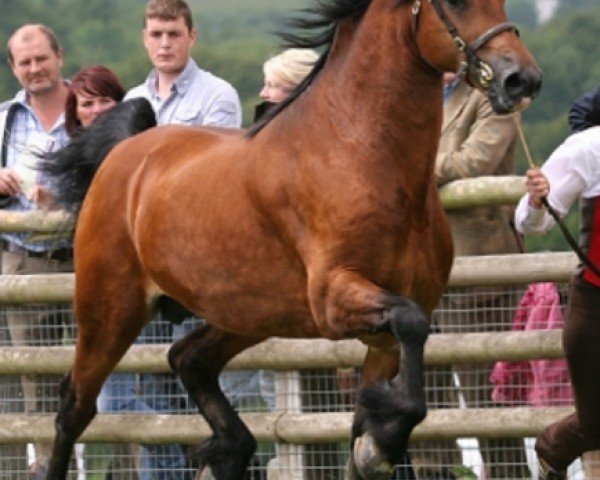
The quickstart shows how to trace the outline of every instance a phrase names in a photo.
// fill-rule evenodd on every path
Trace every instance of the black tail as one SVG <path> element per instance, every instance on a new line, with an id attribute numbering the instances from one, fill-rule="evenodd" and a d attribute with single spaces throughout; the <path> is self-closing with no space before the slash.
<path id="1" fill-rule="evenodd" d="M 39 169 L 52 179 L 57 202 L 60 206 L 70 212 L 77 213 L 95 174 L 105 157 L 116 144 L 127 138 L 150 128 L 156 125 L 156 117 L 151 105 L 145 98 L 138 98 L 122 102 L 106 113 L 101 116 L 91 125 L 74 136 L 65 148 L 47 155 L 39 163 Z"/>

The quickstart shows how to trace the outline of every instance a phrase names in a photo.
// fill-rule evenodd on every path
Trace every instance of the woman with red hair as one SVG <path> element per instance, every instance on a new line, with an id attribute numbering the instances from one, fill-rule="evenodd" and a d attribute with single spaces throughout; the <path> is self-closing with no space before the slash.
<path id="1" fill-rule="evenodd" d="M 71 81 L 65 107 L 65 127 L 71 137 L 76 134 L 79 129 L 87 127 L 100 115 L 113 107 L 122 100 L 125 94 L 125 90 L 115 74 L 109 69 L 103 66 L 91 66 L 82 69 L 74 75 Z"/>

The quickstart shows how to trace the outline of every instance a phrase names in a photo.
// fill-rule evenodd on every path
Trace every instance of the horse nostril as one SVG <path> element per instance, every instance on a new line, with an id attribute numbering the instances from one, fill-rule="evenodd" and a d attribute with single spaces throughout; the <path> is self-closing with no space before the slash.
<path id="1" fill-rule="evenodd" d="M 538 72 L 531 73 L 527 71 L 516 71 L 507 76 L 504 81 L 504 88 L 509 97 L 514 99 L 527 97 L 532 98 L 536 97 L 541 87 L 541 74 Z"/>

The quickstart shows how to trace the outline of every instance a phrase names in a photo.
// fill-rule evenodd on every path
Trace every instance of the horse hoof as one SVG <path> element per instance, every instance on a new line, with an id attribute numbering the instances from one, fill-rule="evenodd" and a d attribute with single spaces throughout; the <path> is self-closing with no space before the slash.
<path id="1" fill-rule="evenodd" d="M 209 466 L 205 466 L 204 468 L 199 471 L 198 472 L 195 478 L 195 480 L 215 480 L 215 479 Z"/>
<path id="2" fill-rule="evenodd" d="M 353 449 L 353 454 L 355 466 L 362 479 L 367 480 L 388 480 L 392 474 L 394 468 L 381 454 L 373 438 L 369 433 L 365 433 L 360 437 L 356 438 Z"/>

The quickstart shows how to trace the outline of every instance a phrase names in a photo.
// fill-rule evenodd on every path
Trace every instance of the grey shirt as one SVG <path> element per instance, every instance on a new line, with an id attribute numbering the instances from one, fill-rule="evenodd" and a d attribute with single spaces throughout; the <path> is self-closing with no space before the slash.
<path id="1" fill-rule="evenodd" d="M 152 70 L 144 83 L 130 90 L 126 95 L 126 99 L 145 97 L 150 101 L 156 113 L 158 124 L 209 125 L 237 128 L 241 127 L 242 115 L 240 101 L 236 90 L 226 81 L 198 67 L 194 60 L 190 58 L 186 67 L 174 83 L 169 97 L 164 100 L 158 95 L 157 83 L 158 77 L 156 70 Z"/>

